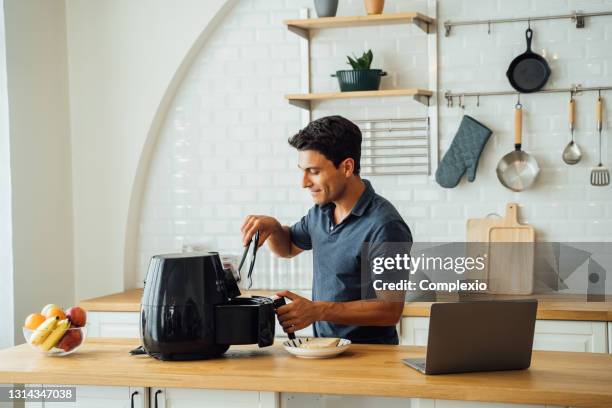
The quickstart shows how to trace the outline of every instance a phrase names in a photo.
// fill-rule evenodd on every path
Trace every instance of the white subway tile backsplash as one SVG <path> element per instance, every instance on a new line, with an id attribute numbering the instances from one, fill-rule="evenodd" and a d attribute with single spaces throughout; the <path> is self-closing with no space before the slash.
<path id="1" fill-rule="evenodd" d="M 313 205 L 309 193 L 301 188 L 302 174 L 297 168 L 297 154 L 285 141 L 302 127 L 302 111 L 284 100 L 285 93 L 301 92 L 301 69 L 299 37 L 287 31 L 281 20 L 299 17 L 301 8 L 308 7 L 314 17 L 312 0 L 247 0 L 238 2 L 195 59 L 168 112 L 151 165 L 141 215 L 139 270 L 143 277 L 151 254 L 180 251 L 183 244 L 197 243 L 222 252 L 241 252 L 240 227 L 247 214 L 269 214 L 288 226 L 299 219 Z M 538 240 L 610 240 L 612 224 L 612 187 L 590 187 L 590 172 L 598 157 L 594 115 L 595 94 L 576 95 L 577 115 L 575 138 L 585 153 L 582 162 L 570 168 L 561 161 L 561 151 L 570 139 L 567 121 L 567 94 L 534 94 L 521 97 L 525 110 L 524 149 L 536 157 L 543 171 L 532 189 L 516 194 L 501 186 L 494 172 L 499 159 L 513 149 L 513 115 L 515 99 L 507 96 L 481 98 L 479 108 L 473 98 L 466 99 L 466 109 L 446 108 L 443 91 L 501 90 L 510 89 L 505 73 L 510 61 L 525 50 L 525 23 L 493 25 L 488 35 L 486 26 L 455 27 L 447 38 L 439 22 L 439 146 L 441 158 L 452 142 L 463 114 L 469 114 L 489 126 L 494 133 L 482 155 L 474 184 L 464 180 L 454 189 L 441 189 L 432 176 L 395 176 L 370 178 L 376 190 L 396 205 L 418 241 L 464 240 L 466 218 L 481 218 L 492 212 L 504 215 L 506 202 L 520 203 L 520 220 L 535 226 Z M 382 88 L 427 86 L 427 35 L 411 24 L 312 31 L 311 55 L 312 89 L 316 91 L 338 91 L 338 81 L 329 74 L 348 68 L 346 56 L 373 48 L 375 66 L 390 72 L 382 81 Z M 533 22 L 535 51 L 545 53 L 553 72 L 548 86 L 565 87 L 578 82 L 586 87 L 612 83 L 612 25 L 608 17 L 589 18 L 585 29 L 577 29 L 568 21 Z M 573 10 L 594 11 L 609 9 L 611 3 L 577 0 L 438 0 L 438 21 L 569 13 Z M 338 113 L 354 119 L 423 115 L 423 109 L 408 98 L 384 98 L 315 102 L 312 118 Z M 308 289 L 312 270 L 310 253 L 288 262 L 263 256 L 258 262 L 259 271 L 279 270 L 278 275 L 259 273 L 257 286 L 278 285 L 292 280 L 283 275 L 291 271 L 307 271 L 292 281 Z M 385 11 L 427 11 L 427 1 L 386 0 Z M 612 109 L 607 105 L 604 135 L 604 162 L 612 167 Z M 337 15 L 364 15 L 362 0 L 341 1 Z"/>

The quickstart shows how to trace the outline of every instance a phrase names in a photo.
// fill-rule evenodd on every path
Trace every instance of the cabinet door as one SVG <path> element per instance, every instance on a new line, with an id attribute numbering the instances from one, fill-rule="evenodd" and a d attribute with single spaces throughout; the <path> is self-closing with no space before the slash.
<path id="1" fill-rule="evenodd" d="M 139 312 L 88 312 L 88 336 L 93 337 L 140 337 L 139 326 Z"/>
<path id="2" fill-rule="evenodd" d="M 563 351 L 584 352 L 607 352 L 606 331 L 606 322 L 576 321 L 542 320 L 536 322 L 533 350 Z"/>
<path id="3" fill-rule="evenodd" d="M 166 397 L 165 389 L 163 388 L 151 387 L 153 388 L 149 388 L 149 402 L 150 400 L 149 408 L 166 408 L 166 402 L 165 395 Z"/>
<path id="4" fill-rule="evenodd" d="M 199 408 L 203 407 L 210 408 L 278 408 L 278 397 L 276 393 L 270 392 L 221 390 L 193 389 L 165 388 L 163 392 L 158 394 L 158 408 Z M 151 407 L 154 408 L 154 394 L 152 394 Z M 162 405 L 162 398 L 164 405 Z"/>
<path id="5" fill-rule="evenodd" d="M 145 399 L 143 398 L 144 394 L 144 388 L 135 388 L 131 390 L 127 387 L 103 386 L 84 386 L 80 385 L 76 386 L 72 385 L 72 387 L 76 387 L 76 400 L 72 402 L 45 402 L 45 406 L 57 408 L 132 408 L 130 395 L 134 392 L 138 392 L 134 397 L 134 408 L 147 408 Z M 59 388 L 59 385 L 54 386 Z"/>
<path id="6" fill-rule="evenodd" d="M 585 352 L 604 352 L 608 351 L 606 328 L 606 322 L 576 321 L 548 320 L 536 320 L 533 350 Z M 402 322 L 401 345 L 427 346 L 429 317 L 403 317 Z"/>
<path id="7" fill-rule="evenodd" d="M 612 322 L 608 322 L 608 352 L 612 354 Z"/>
<path id="8" fill-rule="evenodd" d="M 401 319 L 400 345 L 423 346 L 427 346 L 429 322 L 429 317 L 405 317 Z"/>

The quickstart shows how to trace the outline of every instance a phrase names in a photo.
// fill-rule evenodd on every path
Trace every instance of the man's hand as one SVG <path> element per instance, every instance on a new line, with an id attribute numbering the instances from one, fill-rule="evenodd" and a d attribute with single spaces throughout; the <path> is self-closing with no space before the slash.
<path id="1" fill-rule="evenodd" d="M 291 300 L 292 302 L 277 309 L 278 318 L 285 332 L 290 333 L 300 330 L 310 325 L 315 321 L 320 320 L 320 309 L 318 304 L 289 291 L 282 291 L 275 294 L 280 297 L 285 297 Z"/>
<path id="2" fill-rule="evenodd" d="M 276 232 L 282 231 L 282 227 L 278 220 L 270 216 L 258 215 L 248 215 L 246 218 L 241 228 L 242 237 L 244 246 L 247 246 L 258 229 L 260 233 L 259 242 L 259 246 L 260 248 L 269 236 Z"/>

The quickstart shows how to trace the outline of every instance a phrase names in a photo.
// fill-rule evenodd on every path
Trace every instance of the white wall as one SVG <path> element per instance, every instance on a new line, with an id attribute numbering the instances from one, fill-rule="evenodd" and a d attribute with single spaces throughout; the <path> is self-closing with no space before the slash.
<path id="1" fill-rule="evenodd" d="M 74 303 L 71 198 L 69 110 L 64 7 L 63 0 L 4 0 L 9 113 L 12 216 L 12 238 L 14 269 L 14 311 L 16 327 L 15 340 L 23 342 L 20 327 L 25 317 L 50 302 L 68 306 Z"/>
<path id="2" fill-rule="evenodd" d="M 311 204 L 300 190 L 300 175 L 296 168 L 296 153 L 285 142 L 300 126 L 300 110 L 284 102 L 283 94 L 299 91 L 300 67 L 298 37 L 286 30 L 281 20 L 298 17 L 298 8 L 312 5 L 310 1 L 271 1 L 257 0 L 240 2 L 200 52 L 171 105 L 160 133 L 147 183 L 141 221 L 138 277 L 143 278 L 151 254 L 180 250 L 183 244 L 200 244 L 226 252 L 240 251 L 239 226 L 247 213 L 271 214 L 288 223 L 297 220 Z M 456 189 L 444 190 L 430 178 L 415 176 L 394 176 L 371 178 L 375 188 L 397 206 L 419 241 L 464 240 L 466 219 L 496 211 L 502 214 L 508 201 L 520 202 L 522 221 L 535 225 L 538 240 L 559 241 L 611 240 L 612 221 L 611 187 L 597 188 L 589 185 L 590 168 L 595 165 L 594 94 L 577 96 L 578 123 L 575 136 L 585 153 L 583 161 L 572 168 L 562 163 L 561 151 L 569 139 L 566 120 L 568 95 L 528 95 L 521 98 L 526 111 L 524 148 L 536 157 L 543 171 L 537 183 L 528 191 L 514 194 L 500 185 L 494 173 L 498 158 L 513 149 L 512 128 L 514 97 L 483 98 L 478 109 L 470 99 L 465 112 L 487 124 L 495 132 L 482 157 L 475 183 L 462 182 Z M 345 55 L 369 48 L 375 51 L 374 65 L 388 70 L 392 76 L 383 80 L 383 88 L 426 85 L 427 36 L 412 26 L 390 26 L 316 31 L 312 45 L 314 91 L 337 90 L 330 73 L 345 66 Z M 524 24 L 495 25 L 490 36 L 484 27 L 458 27 L 449 38 L 443 37 L 443 26 L 439 24 L 439 73 L 441 94 L 446 89 L 457 91 L 510 89 L 504 74 L 510 61 L 524 50 Z M 585 30 L 576 30 L 569 21 L 535 22 L 535 50 L 548 56 L 553 72 L 548 87 L 565 87 L 578 82 L 585 86 L 612 84 L 611 18 L 589 19 Z M 586 11 L 609 9 L 610 2 L 592 2 L 560 0 L 538 1 L 440 0 L 438 21 L 525 15 L 566 14 L 577 8 Z M 406 97 L 327 102 L 316 105 L 314 117 L 337 113 L 353 118 L 416 116 L 424 109 Z M 462 116 L 461 108 L 447 108 L 439 94 L 441 147 L 449 146 Z M 425 1 L 387 1 L 386 11 L 425 11 Z M 273 264 L 268 260 L 259 270 L 280 269 L 283 276 L 290 270 L 307 268 L 306 264 L 284 262 Z M 363 3 L 359 0 L 341 2 L 338 15 L 363 14 Z M 603 145 L 608 164 L 612 145 L 606 140 Z M 279 276 L 258 283 L 273 287 Z M 606 122 L 611 124 L 612 108 L 608 108 Z M 288 285 L 299 285 L 303 282 L 282 281 Z"/>
<path id="3" fill-rule="evenodd" d="M 10 162 L 9 121 L 7 84 L 6 71 L 6 52 L 4 13 L 3 2 L 0 2 L 0 133 L 0 307 L 4 312 L 0 314 L 0 349 L 14 344 L 14 320 L 12 238 Z"/>
<path id="4" fill-rule="evenodd" d="M 191 49 L 206 37 L 206 28 L 226 2 L 220 1 L 183 0 L 179 2 L 168 2 L 164 0 L 108 0 L 102 1 L 66 0 L 69 61 L 72 149 L 76 294 L 78 299 L 119 291 L 139 284 L 134 273 L 136 236 L 139 217 L 130 213 L 130 207 L 138 212 L 141 187 L 148 163 L 148 150 L 157 133 L 156 112 L 165 110 L 165 100 L 172 100 L 173 85 L 181 75 L 181 65 Z"/>

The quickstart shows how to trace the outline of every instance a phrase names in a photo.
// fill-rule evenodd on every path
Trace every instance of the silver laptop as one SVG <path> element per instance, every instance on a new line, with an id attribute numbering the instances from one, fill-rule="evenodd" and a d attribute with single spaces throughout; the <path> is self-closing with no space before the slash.
<path id="1" fill-rule="evenodd" d="M 530 366 L 537 307 L 537 300 L 510 300 L 506 301 L 478 301 L 454 303 L 436 303 L 432 305 L 430 315 L 428 341 L 426 358 L 408 359 L 401 360 L 407 365 L 425 374 L 440 374 L 469 372 L 525 369 Z"/>

